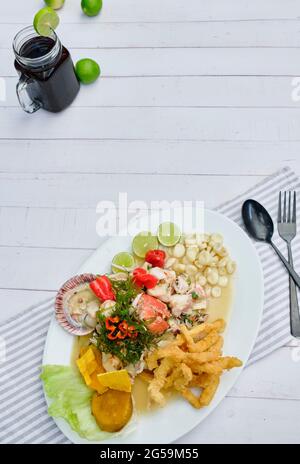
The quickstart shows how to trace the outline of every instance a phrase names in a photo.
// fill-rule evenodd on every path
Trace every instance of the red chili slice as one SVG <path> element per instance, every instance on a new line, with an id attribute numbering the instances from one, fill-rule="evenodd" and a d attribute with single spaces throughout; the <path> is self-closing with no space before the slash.
<path id="1" fill-rule="evenodd" d="M 100 299 L 102 299 L 102 290 L 98 281 L 97 280 L 93 280 L 89 285 L 90 288 L 96 296 Z"/>
<path id="2" fill-rule="evenodd" d="M 105 323 L 105 327 L 106 325 L 107 330 L 111 330 L 113 331 L 116 329 L 116 325 L 119 321 L 119 317 L 117 316 L 115 317 L 110 317 L 106 318 Z"/>
<path id="3" fill-rule="evenodd" d="M 117 336 L 118 339 L 125 339 L 127 337 L 127 333 L 123 333 L 120 331 L 118 331 Z"/>
<path id="4" fill-rule="evenodd" d="M 110 300 L 115 300 L 115 295 L 112 289 L 112 286 L 110 281 L 107 276 L 103 275 L 104 276 L 98 276 L 95 281 L 90 282 L 90 287 L 91 289 L 97 297 L 103 301 Z"/>
<path id="5" fill-rule="evenodd" d="M 121 322 L 120 322 L 118 326 L 118 327 L 121 332 L 126 334 L 127 336 L 128 328 L 128 324 L 125 320 Z"/>
<path id="6" fill-rule="evenodd" d="M 135 327 L 136 326 L 128 326 L 128 334 L 129 338 L 136 338 L 138 335 L 138 333 Z"/>

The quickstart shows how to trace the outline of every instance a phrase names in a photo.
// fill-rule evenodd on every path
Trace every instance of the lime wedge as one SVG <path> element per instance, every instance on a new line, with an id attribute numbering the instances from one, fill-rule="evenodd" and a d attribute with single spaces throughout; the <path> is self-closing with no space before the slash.
<path id="1" fill-rule="evenodd" d="M 47 6 L 52 8 L 53 9 L 61 9 L 65 2 L 65 0 L 44 0 Z"/>
<path id="2" fill-rule="evenodd" d="M 49 7 L 45 7 L 36 13 L 33 24 L 36 31 L 39 35 L 44 36 L 50 36 L 53 30 L 55 30 L 59 23 L 59 18 L 57 14 L 53 9 Z"/>
<path id="3" fill-rule="evenodd" d="M 140 258 L 144 258 L 146 254 L 149 250 L 157 249 L 158 248 L 158 244 L 157 237 L 153 235 L 152 234 L 152 233 L 148 231 L 149 232 L 142 232 L 135 236 L 132 243 L 132 247 L 134 254 L 138 256 Z"/>
<path id="4" fill-rule="evenodd" d="M 181 236 L 181 232 L 178 226 L 175 224 L 171 222 L 165 222 L 161 224 L 160 225 L 158 231 L 158 239 L 161 244 L 167 247 L 170 247 L 175 245 L 180 240 Z"/>
<path id="5" fill-rule="evenodd" d="M 131 254 L 127 252 L 121 252 L 114 256 L 114 257 L 112 261 L 112 272 L 116 273 L 128 270 L 133 269 L 135 265 L 135 260 L 132 254 Z"/>

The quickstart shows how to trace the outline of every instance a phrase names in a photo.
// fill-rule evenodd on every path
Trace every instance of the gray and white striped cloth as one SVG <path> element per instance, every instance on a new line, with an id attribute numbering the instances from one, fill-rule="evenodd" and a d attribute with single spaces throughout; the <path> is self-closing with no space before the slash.
<path id="1" fill-rule="evenodd" d="M 50 320 L 53 315 L 53 298 L 24 311 L 19 315 L 0 325 L 0 337 L 5 340 L 7 353 L 5 362 L 0 365 L 0 443 L 57 443 L 66 444 L 70 442 L 60 431 L 52 419 L 47 414 L 47 408 L 39 376 L 45 340 Z M 263 318 L 257 340 L 250 358 L 248 364 L 255 362 L 291 340 L 289 325 L 289 307 L 288 278 L 285 270 L 271 248 L 260 243 L 255 243 L 262 262 L 265 281 L 265 297 Z M 296 175 L 287 167 L 266 179 L 243 194 L 216 209 L 241 225 L 241 206 L 243 201 L 248 198 L 253 198 L 265 205 L 275 219 L 277 208 L 277 199 L 279 190 L 299 190 L 299 181 Z M 300 270 L 300 236 L 293 243 L 294 262 L 296 269 Z M 276 233 L 275 242 L 285 254 L 285 246 Z M 16 327 L 21 327 L 22 331 L 16 336 Z"/>

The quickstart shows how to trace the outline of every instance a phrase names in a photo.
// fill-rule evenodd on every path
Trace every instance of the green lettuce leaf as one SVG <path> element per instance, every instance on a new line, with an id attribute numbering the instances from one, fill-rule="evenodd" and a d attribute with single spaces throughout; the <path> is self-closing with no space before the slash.
<path id="1" fill-rule="evenodd" d="M 70 425 L 72 429 L 78 433 L 82 437 L 94 441 L 102 440 L 109 435 L 105 432 L 101 431 L 94 418 L 91 412 L 91 399 L 94 392 L 86 386 L 80 375 L 72 367 L 56 365 L 46 365 L 42 367 L 41 378 L 43 382 L 46 394 L 52 401 L 48 410 L 49 415 L 53 417 L 60 417 L 65 419 Z"/>

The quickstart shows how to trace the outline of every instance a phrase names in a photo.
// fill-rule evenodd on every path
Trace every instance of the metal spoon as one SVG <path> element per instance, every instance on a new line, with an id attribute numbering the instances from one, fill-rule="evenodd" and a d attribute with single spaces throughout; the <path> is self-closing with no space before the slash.
<path id="1" fill-rule="evenodd" d="M 293 279 L 297 286 L 300 288 L 300 277 L 275 245 L 272 240 L 273 235 L 274 231 L 274 225 L 271 217 L 264 207 L 259 203 L 254 200 L 250 199 L 245 201 L 242 207 L 242 216 L 246 229 L 250 236 L 256 240 L 265 242 L 272 246 L 272 247 L 279 257 L 287 269 L 290 275 Z"/>

